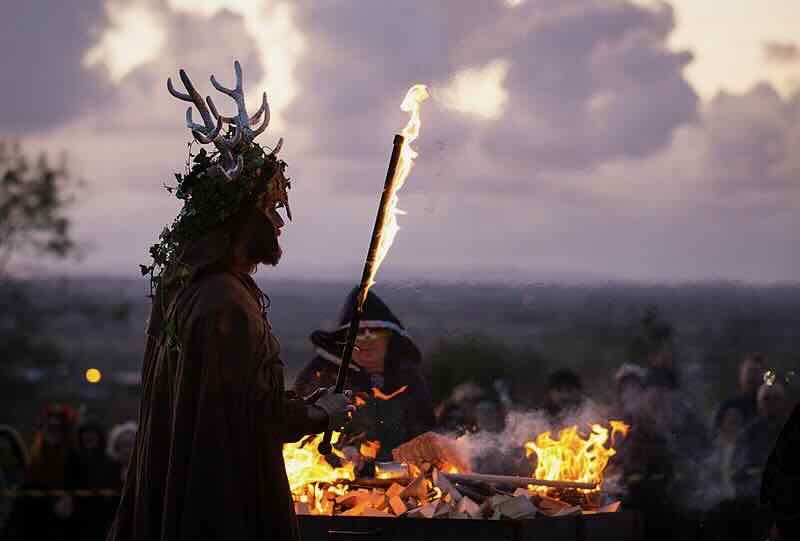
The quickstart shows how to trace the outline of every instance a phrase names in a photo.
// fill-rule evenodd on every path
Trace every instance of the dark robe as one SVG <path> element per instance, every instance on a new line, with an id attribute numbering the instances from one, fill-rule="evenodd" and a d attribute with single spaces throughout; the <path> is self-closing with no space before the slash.
<path id="1" fill-rule="evenodd" d="M 416 363 L 397 358 L 389 350 L 387 357 L 387 368 L 383 384 L 378 386 L 367 372 L 352 365 L 346 385 L 364 402 L 355 412 L 342 434 L 342 443 L 357 446 L 367 441 L 378 441 L 382 445 L 375 458 L 380 461 L 392 461 L 391 451 L 399 445 L 433 428 L 435 423 L 432 404 L 427 388 Z M 318 355 L 302 369 L 295 380 L 294 389 L 301 396 L 312 393 L 317 387 L 334 387 L 339 368 L 337 364 Z M 405 390 L 388 400 L 383 400 L 373 395 L 373 387 L 379 387 L 380 391 L 389 396 L 405 386 Z"/>
<path id="2" fill-rule="evenodd" d="M 179 292 L 168 308 L 163 327 L 148 337 L 143 367 L 139 428 L 118 512 L 108 537 L 109 541 L 155 540 L 293 540 L 299 536 L 282 455 L 282 444 L 325 429 L 308 419 L 305 403 L 286 394 L 278 343 L 263 312 L 264 302 L 256 285 L 249 276 L 222 272 L 201 274 Z"/>
<path id="3" fill-rule="evenodd" d="M 776 521 L 785 539 L 797 539 L 800 534 L 800 459 L 800 402 L 794 408 L 788 420 L 784 426 L 768 459 L 763 475 L 760 493 L 761 503 L 768 506 Z"/>

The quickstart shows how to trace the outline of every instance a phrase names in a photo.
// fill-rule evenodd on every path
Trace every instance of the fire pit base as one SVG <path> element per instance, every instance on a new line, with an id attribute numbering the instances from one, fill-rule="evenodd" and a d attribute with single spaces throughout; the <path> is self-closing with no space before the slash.
<path id="1" fill-rule="evenodd" d="M 616 513 L 607 513 L 569 517 L 542 517 L 532 520 L 513 521 L 509 520 L 429 519 L 361 517 L 349 517 L 339 516 L 331 517 L 302 515 L 298 517 L 303 541 L 390 541 L 394 540 L 433 541 L 448 539 L 456 541 L 642 541 L 642 522 L 640 513 L 632 511 L 621 511 Z"/>

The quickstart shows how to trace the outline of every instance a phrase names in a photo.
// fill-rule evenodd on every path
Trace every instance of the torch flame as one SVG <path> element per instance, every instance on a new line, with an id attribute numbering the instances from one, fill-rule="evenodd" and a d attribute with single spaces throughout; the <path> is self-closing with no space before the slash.
<path id="1" fill-rule="evenodd" d="M 587 437 L 582 437 L 576 425 L 560 430 L 557 439 L 553 439 L 549 431 L 539 434 L 534 441 L 530 441 L 525 444 L 526 456 L 536 455 L 536 468 L 533 477 L 539 479 L 583 482 L 596 484 L 599 490 L 603 481 L 603 473 L 610 458 L 616 454 L 615 448 L 604 445 L 609 439 L 609 429 L 599 424 L 593 424 Z M 613 434 L 620 433 L 626 436 L 629 426 L 619 421 L 610 421 L 613 445 Z M 538 491 L 547 491 L 544 487 L 530 487 Z"/>
<path id="2" fill-rule="evenodd" d="M 426 85 L 420 84 L 414 84 L 408 91 L 400 106 L 402 111 L 410 113 L 409 121 L 403 129 L 401 133 L 405 139 L 402 146 L 396 172 L 390 188 L 390 194 L 389 208 L 381 227 L 377 254 L 368 281 L 368 287 L 372 287 L 377 272 L 390 248 L 399 229 L 396 217 L 405 213 L 397 207 L 398 201 L 397 192 L 403 187 L 418 154 L 411 146 L 418 136 L 421 125 L 420 112 L 421 103 L 430 97 Z M 366 291 L 362 297 L 366 298 Z"/>

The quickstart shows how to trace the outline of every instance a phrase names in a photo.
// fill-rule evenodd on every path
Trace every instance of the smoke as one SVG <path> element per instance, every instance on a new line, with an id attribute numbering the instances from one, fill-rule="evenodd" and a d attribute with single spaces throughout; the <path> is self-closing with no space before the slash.
<path id="1" fill-rule="evenodd" d="M 658 387 L 650 387 L 623 394 L 619 411 L 589 400 L 555 420 L 543 410 L 513 411 L 506 415 L 503 429 L 499 432 L 481 431 L 465 434 L 455 438 L 458 450 L 476 472 L 498 474 L 532 476 L 536 462 L 526 458 L 524 444 L 548 430 L 555 439 L 560 429 L 576 425 L 585 436 L 593 423 L 608 427 L 610 420 L 622 419 L 632 427 L 627 437 L 618 436 L 608 443 L 618 452 L 610 460 L 604 475 L 603 491 L 615 500 L 630 497 L 634 505 L 644 490 L 661 496 L 655 500 L 684 511 L 712 509 L 721 502 L 732 497 L 730 482 L 721 474 L 731 467 L 730 444 L 710 440 L 706 424 L 698 417 L 692 404 L 692 390 L 675 390 Z M 663 479 L 660 485 L 655 479 Z"/>
<path id="2" fill-rule="evenodd" d="M 549 431 L 555 437 L 560 429 L 575 425 L 588 434 L 591 424 L 600 424 L 607 427 L 610 413 L 606 407 L 590 400 L 585 400 L 579 407 L 569 410 L 559 418 L 556 425 L 547 413 L 542 410 L 512 411 L 506 415 L 503 430 L 499 432 L 480 431 L 462 435 L 456 439 L 459 450 L 466 458 L 474 471 L 485 473 L 531 476 L 533 466 L 525 456 L 524 443 L 534 440 L 537 435 Z"/>

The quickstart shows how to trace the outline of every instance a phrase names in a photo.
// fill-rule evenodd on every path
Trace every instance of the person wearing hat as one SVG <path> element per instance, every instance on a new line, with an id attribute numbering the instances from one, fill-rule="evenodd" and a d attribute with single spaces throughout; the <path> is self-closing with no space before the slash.
<path id="1" fill-rule="evenodd" d="M 363 457 L 353 450 L 365 450 L 367 459 L 390 460 L 392 449 L 433 427 L 435 422 L 432 404 L 427 387 L 420 372 L 421 353 L 401 322 L 376 293 L 370 291 L 365 302 L 357 339 L 346 382 L 356 395 L 357 408 L 340 441 L 350 458 L 360 462 Z M 307 396 L 320 387 L 330 388 L 335 385 L 341 360 L 341 356 L 353 312 L 358 289 L 354 289 L 345 302 L 339 321 L 339 326 L 332 332 L 318 330 L 312 333 L 311 340 L 317 354 L 301 371 L 295 380 L 294 391 L 301 396 Z M 367 442 L 379 442 L 380 449 L 364 447 Z"/>

